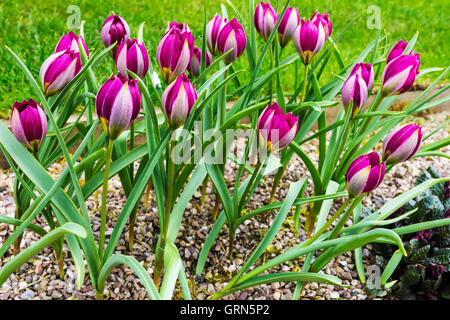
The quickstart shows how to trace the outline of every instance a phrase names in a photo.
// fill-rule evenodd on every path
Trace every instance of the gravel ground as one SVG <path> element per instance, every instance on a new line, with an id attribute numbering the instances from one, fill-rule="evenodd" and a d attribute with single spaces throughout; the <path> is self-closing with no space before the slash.
<path id="1" fill-rule="evenodd" d="M 263 237 L 277 213 L 273 212 L 248 220 L 238 228 L 233 261 L 229 261 L 226 254 L 228 246 L 228 232 L 226 226 L 220 233 L 208 257 L 203 275 L 199 277 L 195 277 L 195 268 L 200 250 L 206 236 L 212 226 L 211 214 L 215 204 L 214 188 L 209 184 L 205 205 L 200 206 L 200 192 L 196 192 L 185 213 L 176 243 L 183 261 L 190 284 L 193 299 L 206 299 L 226 285 L 229 280 L 240 268 L 245 260 Z M 95 293 L 86 269 L 86 280 L 79 291 L 76 286 L 75 270 L 66 245 L 64 251 L 64 280 L 58 279 L 58 269 L 52 248 L 46 248 L 41 253 L 25 264 L 6 281 L 0 289 L 0 299 L 35 299 L 95 299 Z M 313 283 L 307 283 L 302 298 L 318 300 L 329 299 L 341 299 L 362 300 L 375 298 L 368 297 L 358 279 L 351 251 L 334 259 L 324 268 L 324 273 L 338 276 L 349 288 Z M 397 193 L 410 189 L 420 171 L 433 164 L 443 175 L 449 175 L 447 159 L 432 157 L 414 159 L 396 166 L 386 176 L 382 184 L 363 201 L 364 205 L 374 208 L 378 208 Z M 127 227 L 121 237 L 115 252 L 134 256 L 152 275 L 154 264 L 154 249 L 159 228 L 156 205 L 152 194 L 148 209 L 141 203 L 135 229 L 136 235 L 135 247 L 132 252 L 128 252 Z M 127 266 L 121 266 L 114 269 L 107 282 L 106 292 L 109 299 L 149 299 L 139 280 Z M 291 300 L 296 283 L 282 283 L 262 285 L 227 296 L 222 299 L 263 300 L 267 299 L 282 300 Z M 291 210 L 285 222 L 263 258 L 267 260 L 304 240 L 305 232 L 301 229 L 298 238 L 293 234 L 293 210 Z M 306 190 L 306 196 L 312 195 L 312 181 L 304 165 L 297 157 L 292 157 L 274 200 L 282 200 L 286 196 L 290 183 L 305 175 L 309 176 L 309 184 Z M 109 181 L 107 238 L 110 234 L 125 200 L 119 179 L 115 177 Z M 14 177 L 12 170 L 0 172 L 0 213 L 13 217 L 15 206 L 12 192 Z M 267 201 L 271 189 L 272 177 L 268 176 L 256 191 L 247 209 L 254 209 L 261 206 Z M 87 200 L 95 236 L 99 234 L 101 188 Z M 435 127 L 436 119 L 439 115 L 428 115 L 424 118 L 416 118 L 419 124 L 423 126 L 425 135 Z M 284 264 L 269 271 L 274 272 L 299 270 L 303 262 L 299 259 Z M 20 248 L 26 248 L 39 239 L 38 235 L 26 230 Z M 317 161 L 318 154 L 316 142 L 313 141 L 303 146 L 313 160 Z M 0 243 L 3 243 L 12 230 L 11 226 L 0 223 Z M 226 169 L 227 180 L 231 181 L 236 167 L 233 163 L 228 163 Z M 438 140 L 448 136 L 448 131 L 441 130 L 425 143 Z M 369 263 L 370 244 L 362 250 L 366 268 Z M 56 177 L 64 166 L 55 163 L 49 170 Z M 0 267 L 12 258 L 12 254 L 10 250 L 0 262 Z M 47 228 L 44 218 L 38 217 L 34 222 Z M 342 201 L 337 198 L 330 213 L 334 213 Z M 177 286 L 175 299 L 183 298 Z M 448 146 L 443 152 L 450 152 Z M 301 216 L 301 227 L 304 221 Z"/>

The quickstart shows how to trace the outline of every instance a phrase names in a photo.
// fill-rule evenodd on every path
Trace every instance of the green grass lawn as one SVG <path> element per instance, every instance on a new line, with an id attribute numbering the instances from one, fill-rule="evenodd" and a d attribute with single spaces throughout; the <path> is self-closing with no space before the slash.
<path id="1" fill-rule="evenodd" d="M 62 34 L 69 31 L 66 21 L 70 15 L 67 11 L 68 6 L 74 4 L 80 7 L 81 20 L 85 20 L 85 37 L 89 48 L 100 46 L 100 32 L 103 21 L 114 11 L 124 17 L 130 26 L 133 38 L 137 36 L 137 28 L 145 20 L 144 36 L 149 54 L 154 63 L 157 45 L 169 21 L 187 22 L 195 35 L 199 35 L 202 31 L 204 2 L 206 4 L 208 20 L 215 13 L 220 11 L 220 0 L 214 0 L 139 0 L 81 1 L 33 0 L 20 1 L 7 1 L 0 4 L 0 113 L 0 117 L 9 117 L 10 109 L 14 101 L 32 97 L 36 98 L 23 74 L 4 47 L 6 45 L 13 49 L 23 60 L 37 79 L 41 64 L 53 51 L 57 42 Z M 420 33 L 415 50 L 421 54 L 422 68 L 448 66 L 450 62 L 448 51 L 450 47 L 448 39 L 450 2 L 446 0 L 428 1 L 373 0 L 369 1 L 341 0 L 335 1 L 292 0 L 290 5 L 298 8 L 301 16 L 309 18 L 315 10 L 328 11 L 333 23 L 333 38 L 339 33 L 347 23 L 360 14 L 367 13 L 367 8 L 373 4 L 381 9 L 382 25 L 385 30 L 389 47 L 400 39 L 410 39 L 418 29 Z M 376 30 L 367 28 L 367 17 L 363 17 L 348 30 L 338 44 L 345 64 L 349 63 L 358 56 L 362 49 L 375 38 Z M 282 81 L 287 90 L 293 90 L 294 68 L 289 68 L 283 74 Z M 100 81 L 106 80 L 111 71 L 110 64 L 105 63 L 94 71 Z M 248 0 L 234 0 L 233 2 L 246 20 L 247 25 Z M 243 54 L 234 69 L 246 69 L 247 58 Z M 338 72 L 338 66 L 335 60 L 331 62 L 326 73 Z M 296 52 L 291 42 L 283 53 L 284 57 Z M 432 73 L 420 78 L 421 82 L 428 81 L 438 74 Z M 242 82 L 249 77 L 248 71 L 241 74 Z M 228 6 L 229 17 L 234 17 L 233 10 Z M 201 46 L 201 39 L 197 36 L 196 45 Z M 272 0 L 272 4 L 276 6 L 276 0 Z M 269 66 L 264 66 L 263 71 L 267 70 Z M 258 41 L 260 49 L 263 43 Z M 279 0 L 280 6 L 284 1 Z"/>

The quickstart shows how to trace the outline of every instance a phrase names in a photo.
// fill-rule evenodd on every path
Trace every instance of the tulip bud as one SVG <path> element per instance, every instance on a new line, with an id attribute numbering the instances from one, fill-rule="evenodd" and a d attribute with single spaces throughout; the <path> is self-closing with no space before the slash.
<path id="1" fill-rule="evenodd" d="M 387 57 L 386 64 L 388 64 L 393 60 L 403 55 L 404 50 L 405 50 L 408 45 L 408 42 L 401 40 L 391 48 L 390 52 L 389 52 Z M 420 55 L 411 50 L 409 54 L 415 57 L 417 61 L 416 72 L 416 74 L 419 74 L 420 60 Z"/>
<path id="2" fill-rule="evenodd" d="M 128 80 L 120 74 L 117 76 L 111 76 L 102 86 L 98 92 L 96 100 L 96 111 L 106 135 L 113 140 L 117 138 L 123 131 L 127 129 L 130 124 L 139 114 L 141 107 L 141 97 L 137 79 Z"/>
<path id="3" fill-rule="evenodd" d="M 64 50 L 52 54 L 45 60 L 40 69 L 40 77 L 44 93 L 48 97 L 57 94 L 64 88 L 67 83 L 71 81 L 82 68 L 80 54 L 69 50 Z"/>
<path id="4" fill-rule="evenodd" d="M 190 61 L 193 54 L 194 42 L 194 38 L 191 33 L 186 27 L 179 28 L 178 25 L 173 24 L 160 41 L 157 50 L 157 61 L 162 71 L 163 79 L 166 83 L 170 83 L 176 79 L 180 75 L 184 73 Z"/>
<path id="5" fill-rule="evenodd" d="M 87 56 L 89 56 L 89 54 L 88 49 L 84 40 L 82 36 L 78 36 L 72 31 L 71 31 L 67 34 L 62 36 L 57 45 L 55 49 L 55 52 L 64 51 L 64 50 L 73 51 L 76 53 L 80 53 L 79 46 L 79 39 L 81 39 L 81 42 L 84 48 L 84 50 Z"/>
<path id="6" fill-rule="evenodd" d="M 47 118 L 42 108 L 32 99 L 27 101 L 25 100 L 21 103 L 15 102 L 12 109 L 11 120 L 11 129 L 17 140 L 34 153 L 38 152 L 41 143 L 47 132 Z"/>
<path id="7" fill-rule="evenodd" d="M 187 32 L 192 33 L 190 29 L 187 24 L 181 23 L 177 23 L 175 20 L 170 23 L 165 31 L 166 34 L 171 28 L 178 28 L 183 34 L 183 32 Z"/>
<path id="8" fill-rule="evenodd" d="M 328 13 L 326 13 L 323 15 L 320 14 L 316 11 L 311 18 L 312 21 L 317 25 L 318 23 L 322 24 L 323 27 L 325 32 L 325 42 L 331 34 L 332 32 L 332 24 L 330 19 L 329 18 Z"/>
<path id="9" fill-rule="evenodd" d="M 280 150 L 286 148 L 296 136 L 299 126 L 298 121 L 298 117 L 291 114 L 292 113 L 283 114 L 283 110 L 275 103 L 265 108 L 265 109 L 261 114 L 257 123 L 257 128 L 259 133 L 261 144 L 270 151 Z"/>
<path id="10" fill-rule="evenodd" d="M 232 50 L 224 59 L 225 64 L 229 64 L 233 62 L 242 55 L 246 47 L 246 36 L 243 27 L 238 23 L 237 19 L 233 19 L 224 26 L 220 32 L 217 45 L 219 53 L 222 55 L 232 49 Z"/>
<path id="11" fill-rule="evenodd" d="M 383 95 L 387 96 L 401 94 L 407 91 L 411 88 L 413 84 L 420 65 L 420 60 L 419 55 L 412 53 L 408 55 L 402 55 L 396 58 L 387 64 L 383 72 L 382 77 L 382 91 Z"/>
<path id="12" fill-rule="evenodd" d="M 278 28 L 278 39 L 281 47 L 284 48 L 293 37 L 293 35 L 300 22 L 300 19 L 298 11 L 295 7 L 295 9 L 288 7 L 285 12 L 282 18 Z"/>
<path id="13" fill-rule="evenodd" d="M 125 77 L 129 79 L 127 69 L 131 71 L 143 79 L 147 73 L 149 66 L 149 59 L 148 54 L 146 48 L 144 44 L 139 44 L 136 39 L 128 40 L 121 43 L 118 48 L 115 59 L 118 72 Z"/>
<path id="14" fill-rule="evenodd" d="M 269 2 L 266 3 L 262 2 L 255 9 L 254 17 L 254 21 L 255 27 L 260 36 L 266 41 L 270 35 L 276 23 L 277 19 L 277 14 Z"/>
<path id="15" fill-rule="evenodd" d="M 185 74 L 182 74 L 172 83 L 165 89 L 161 98 L 161 103 L 162 109 L 170 125 L 174 130 L 180 127 L 185 123 L 192 108 L 198 97 L 195 88 L 191 83 Z"/>
<path id="16" fill-rule="evenodd" d="M 304 64 L 307 65 L 311 62 L 314 57 L 322 48 L 324 44 L 326 35 L 322 23 L 314 23 L 311 19 L 305 22 L 302 18 L 301 21 L 294 33 L 293 39 L 294 45 Z"/>
<path id="17" fill-rule="evenodd" d="M 110 15 L 105 21 L 102 27 L 101 34 L 101 38 L 106 48 L 117 42 L 118 44 L 129 39 L 130 37 L 130 31 L 129 27 L 127 23 L 121 16 L 115 15 Z M 117 49 L 117 45 L 111 52 L 113 57 L 114 57 Z"/>
<path id="18" fill-rule="evenodd" d="M 361 76 L 360 77 L 357 73 L 350 75 L 350 76 L 343 85 L 341 98 L 346 111 L 352 102 L 353 103 L 351 119 L 355 117 L 361 107 L 366 103 L 368 96 L 368 92 L 366 83 Z"/>
<path id="19" fill-rule="evenodd" d="M 192 76 L 196 78 L 199 76 L 200 72 L 201 57 L 202 53 L 200 49 L 196 47 L 194 47 L 193 54 L 189 64 L 187 68 L 189 72 Z M 211 64 L 212 60 L 211 54 L 207 51 L 205 53 L 205 66 L 207 67 Z"/>
<path id="20" fill-rule="evenodd" d="M 373 88 L 374 80 L 374 71 L 372 65 L 369 63 L 357 63 L 352 70 L 350 74 L 352 75 L 354 74 L 358 74 L 365 82 L 367 86 L 368 91 L 369 91 Z"/>
<path id="21" fill-rule="evenodd" d="M 217 56 L 219 53 L 217 46 L 218 37 L 220 32 L 224 26 L 228 23 L 228 19 L 226 18 L 221 19 L 221 16 L 216 14 L 208 23 L 206 27 L 206 41 L 208 48 L 212 55 Z"/>
<path id="22" fill-rule="evenodd" d="M 423 135 L 422 134 L 422 128 L 416 124 L 410 124 L 405 126 L 400 129 L 393 132 L 386 137 L 384 144 L 384 151 L 383 160 L 388 164 L 397 164 L 397 163 L 409 160 L 418 150 L 421 144 Z"/>
<path id="23" fill-rule="evenodd" d="M 385 164 L 383 161 L 380 165 L 380 159 L 378 153 L 374 152 L 357 157 L 352 163 L 351 163 L 346 173 L 346 186 L 350 198 L 358 197 L 377 188 L 384 178 L 385 170 Z"/>
<path id="24" fill-rule="evenodd" d="M 401 40 L 393 46 L 389 52 L 387 56 L 386 64 L 387 64 L 396 58 L 402 55 L 404 51 L 408 45 L 408 42 Z"/>

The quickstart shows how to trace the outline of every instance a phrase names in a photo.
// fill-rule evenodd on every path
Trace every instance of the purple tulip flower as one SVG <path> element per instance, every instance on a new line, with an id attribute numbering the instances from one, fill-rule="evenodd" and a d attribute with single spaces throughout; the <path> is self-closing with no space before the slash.
<path id="1" fill-rule="evenodd" d="M 262 37 L 264 41 L 268 41 L 267 40 L 271 33 L 274 28 L 277 21 L 277 13 L 271 5 L 269 1 L 267 3 L 261 2 L 256 8 L 254 14 L 254 24 L 258 34 Z"/>
<path id="2" fill-rule="evenodd" d="M 408 45 L 408 42 L 401 40 L 398 43 L 393 46 L 388 54 L 386 62 L 386 64 L 388 64 L 393 60 L 405 54 L 402 54 Z M 417 75 L 419 73 L 420 61 L 420 55 L 411 50 L 409 54 L 415 57 L 417 61 L 416 72 Z"/>
<path id="3" fill-rule="evenodd" d="M 408 42 L 401 40 L 393 46 L 389 52 L 387 56 L 386 64 L 387 64 L 396 58 L 402 55 L 404 51 L 408 45 Z"/>
<path id="4" fill-rule="evenodd" d="M 259 134 L 262 147 L 263 146 L 269 151 L 281 150 L 287 147 L 295 137 L 299 128 L 298 117 L 294 116 L 290 113 L 284 114 L 282 110 L 276 102 L 264 109 L 259 118 L 257 123 L 257 127 Z"/>
<path id="5" fill-rule="evenodd" d="M 144 44 L 139 44 L 135 38 L 131 40 L 127 40 L 121 43 L 118 48 L 115 59 L 118 72 L 124 76 L 129 79 L 127 69 L 131 71 L 143 79 L 147 73 L 149 68 L 149 59 L 147 50 Z"/>
<path id="6" fill-rule="evenodd" d="M 217 56 L 219 53 L 217 45 L 218 37 L 223 27 L 228 23 L 228 19 L 227 18 L 223 18 L 219 15 L 216 14 L 208 23 L 206 27 L 206 42 L 209 50 L 212 55 Z"/>
<path id="7" fill-rule="evenodd" d="M 161 98 L 161 103 L 162 109 L 170 125 L 174 130 L 180 127 L 185 123 L 192 108 L 198 97 L 195 87 L 191 83 L 185 74 L 182 74 L 165 89 Z"/>
<path id="8" fill-rule="evenodd" d="M 44 93 L 48 97 L 57 94 L 64 88 L 66 84 L 72 80 L 82 67 L 80 54 L 74 51 L 64 50 L 52 54 L 45 60 L 40 69 L 40 78 Z"/>
<path id="9" fill-rule="evenodd" d="M 311 18 L 311 19 L 315 24 L 319 24 L 319 23 L 323 26 L 325 33 L 325 41 L 328 39 L 332 32 L 332 23 L 330 19 L 329 18 L 328 13 L 326 13 L 322 15 L 316 11 Z"/>
<path id="10" fill-rule="evenodd" d="M 165 34 L 159 43 L 156 54 L 157 61 L 162 71 L 163 79 L 166 83 L 170 83 L 176 79 L 180 75 L 184 73 L 190 61 L 193 54 L 194 42 L 194 38 L 188 28 L 180 25 L 172 22 L 170 29 Z"/>
<path id="11" fill-rule="evenodd" d="M 105 21 L 102 27 L 101 32 L 101 38 L 106 48 L 110 46 L 117 41 L 118 44 L 129 39 L 130 37 L 130 31 L 129 27 L 127 23 L 121 16 L 117 15 L 110 15 Z M 114 57 L 117 49 L 117 45 L 111 52 L 112 56 Z"/>
<path id="12" fill-rule="evenodd" d="M 402 55 L 394 59 L 387 64 L 383 72 L 382 77 L 382 91 L 383 95 L 387 96 L 401 94 L 409 90 L 412 86 L 415 80 L 420 64 L 420 58 L 418 54 L 412 52 L 408 55 Z"/>
<path id="13" fill-rule="evenodd" d="M 105 132 L 109 138 L 113 140 L 117 138 L 123 131 L 127 129 L 130 124 L 139 114 L 141 107 L 141 98 L 140 91 L 138 86 L 137 79 L 128 80 L 120 74 L 117 76 L 112 75 L 102 86 L 98 92 L 96 100 L 96 111 Z"/>
<path id="14" fill-rule="evenodd" d="M 293 39 L 294 45 L 304 64 L 307 65 L 311 62 L 314 57 L 322 48 L 325 42 L 326 35 L 322 23 L 315 23 L 311 20 L 305 21 L 301 19 L 300 23 L 294 33 Z"/>
<path id="15" fill-rule="evenodd" d="M 67 50 L 70 51 L 70 50 L 75 52 L 78 53 L 80 52 L 79 47 L 79 40 L 81 40 L 81 42 L 84 48 L 85 53 L 89 58 L 89 54 L 87 46 L 82 36 L 78 36 L 72 31 L 69 32 L 69 33 L 62 36 L 57 45 L 55 49 L 55 53 L 56 52 Z"/>
<path id="16" fill-rule="evenodd" d="M 233 62 L 242 55 L 246 47 L 246 35 L 242 26 L 238 22 L 236 18 L 226 23 L 220 32 L 218 38 L 217 45 L 219 53 L 222 55 L 232 49 L 232 50 L 224 59 L 224 63 L 229 64 Z"/>
<path id="17" fill-rule="evenodd" d="M 170 23 L 169 22 L 167 29 L 166 27 L 165 33 L 166 33 L 172 28 L 177 28 L 183 32 L 187 32 L 192 33 L 192 32 L 187 24 L 183 23 L 179 23 L 175 20 Z"/>
<path id="18" fill-rule="evenodd" d="M 352 112 L 351 119 L 354 119 L 360 108 L 366 103 L 368 96 L 368 91 L 366 83 L 362 77 L 359 74 L 355 73 L 350 75 L 350 76 L 345 82 L 342 89 L 342 93 L 341 97 L 345 110 L 352 104 Z"/>
<path id="19" fill-rule="evenodd" d="M 46 115 L 42 108 L 32 99 L 27 101 L 25 100 L 20 103 L 16 101 L 13 106 L 10 123 L 11 125 L 11 129 L 17 140 L 34 153 L 38 152 L 41 143 L 47 132 L 47 120 Z"/>
<path id="20" fill-rule="evenodd" d="M 369 63 L 357 63 L 352 70 L 350 74 L 352 75 L 354 74 L 358 74 L 365 82 L 367 86 L 368 91 L 369 91 L 373 88 L 374 82 L 374 70 L 371 64 Z"/>
<path id="21" fill-rule="evenodd" d="M 385 162 L 380 163 L 380 158 L 377 152 L 373 152 L 358 157 L 351 163 L 346 173 L 346 185 L 349 197 L 353 198 L 358 197 L 377 188 L 384 178 L 385 170 Z"/>
<path id="22" fill-rule="evenodd" d="M 196 78 L 198 77 L 200 73 L 201 57 L 202 53 L 200 49 L 196 47 L 194 47 L 193 54 L 187 69 L 192 76 Z M 207 67 L 211 64 L 212 60 L 211 54 L 207 51 L 205 53 L 205 66 Z"/>
<path id="23" fill-rule="evenodd" d="M 285 12 L 282 18 L 278 28 L 278 39 L 281 47 L 284 48 L 293 37 L 294 33 L 300 22 L 300 17 L 297 9 L 288 7 Z"/>
<path id="24" fill-rule="evenodd" d="M 400 129 L 393 132 L 386 137 L 384 144 L 384 154 L 383 159 L 389 164 L 397 164 L 397 163 L 409 160 L 412 156 L 416 154 L 421 144 L 423 135 L 422 132 L 422 128 L 416 124 L 410 124 L 405 126 Z"/>

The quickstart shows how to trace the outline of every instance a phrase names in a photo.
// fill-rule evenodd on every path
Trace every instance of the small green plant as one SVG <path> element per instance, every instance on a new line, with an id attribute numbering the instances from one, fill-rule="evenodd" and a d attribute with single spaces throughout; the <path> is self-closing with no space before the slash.
<path id="1" fill-rule="evenodd" d="M 402 237 L 408 256 L 401 259 L 399 265 L 392 274 L 390 283 L 395 282 L 391 287 L 376 291 L 365 288 L 372 294 L 384 295 L 388 292 L 402 299 L 450 299 L 450 226 L 446 225 L 438 228 L 419 231 L 415 233 L 408 234 Z M 435 185 L 397 210 L 394 216 L 400 216 L 408 212 L 410 213 L 408 217 L 394 224 L 397 229 L 413 223 L 421 223 L 450 217 L 450 183 L 446 181 Z M 390 257 L 394 257 L 395 247 L 390 245 L 374 243 L 374 251 L 376 264 L 382 268 L 386 268 L 390 261 Z M 422 171 L 415 184 L 417 185 L 427 180 L 440 177 L 436 169 L 430 167 L 426 170 Z"/>

